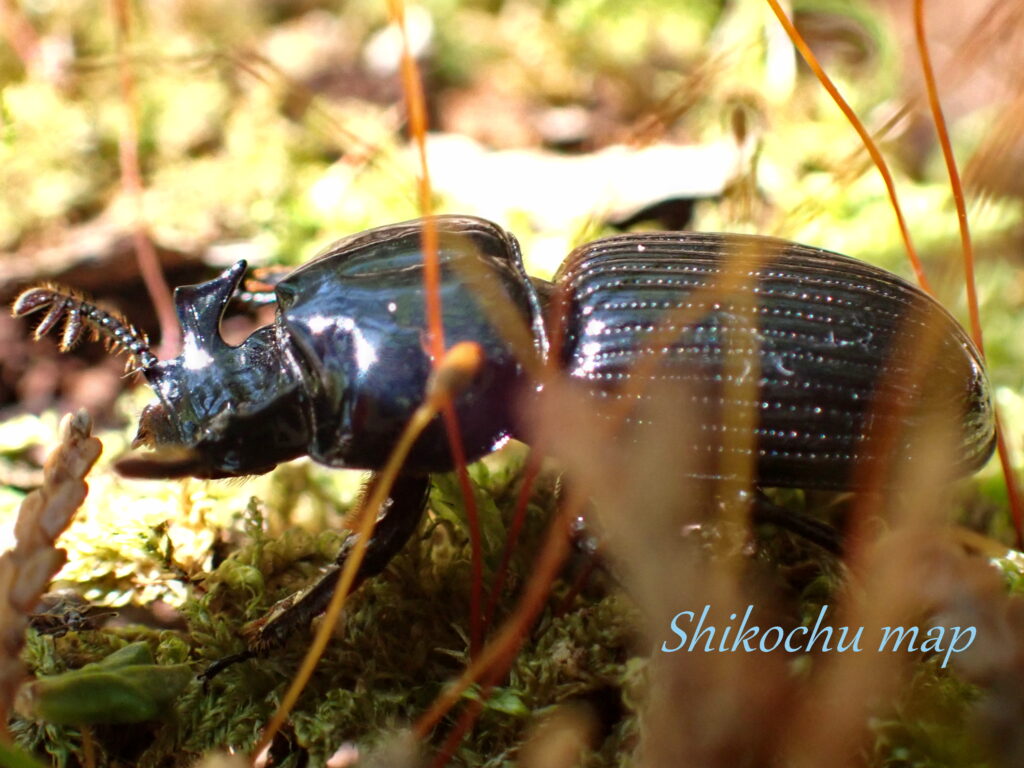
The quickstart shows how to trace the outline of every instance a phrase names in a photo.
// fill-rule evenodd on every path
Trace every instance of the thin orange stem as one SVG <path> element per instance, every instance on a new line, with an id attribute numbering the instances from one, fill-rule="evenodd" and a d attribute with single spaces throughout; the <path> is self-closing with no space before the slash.
<path id="1" fill-rule="evenodd" d="M 333 628 L 336 624 L 345 601 L 355 581 L 358 568 L 361 564 L 376 520 L 375 511 L 386 496 L 379 500 L 376 488 L 385 486 L 383 479 L 378 479 L 377 485 L 368 496 L 368 501 L 360 512 L 361 524 L 355 534 L 358 538 L 344 566 L 341 577 L 319 627 L 288 690 L 250 755 L 250 761 L 254 764 L 258 758 L 271 743 L 274 737 L 286 721 L 325 650 Z M 392 478 L 385 485 L 390 490 Z M 369 505 L 376 501 L 376 506 Z"/>
<path id="2" fill-rule="evenodd" d="M 402 40 L 401 77 L 407 107 L 410 133 L 416 146 L 420 169 L 418 184 L 421 215 L 425 218 L 422 237 L 422 248 L 424 256 L 424 278 L 426 311 L 429 334 L 428 347 L 436 365 L 443 355 L 445 347 L 440 290 L 440 268 L 438 252 L 439 241 L 436 222 L 432 220 L 432 198 L 430 177 L 426 149 L 427 120 L 424 97 L 419 76 L 418 68 L 409 48 L 405 20 L 404 0 L 389 0 L 389 8 L 393 21 L 400 29 Z"/>
<path id="3" fill-rule="evenodd" d="M 422 248 L 424 259 L 424 287 L 428 334 L 428 346 L 435 368 L 444 355 L 445 345 L 440 284 L 439 238 L 436 221 L 432 217 L 432 200 L 430 176 L 426 150 L 427 119 L 424 95 L 417 65 L 409 48 L 403 0 L 389 0 L 389 9 L 393 20 L 400 30 L 402 41 L 401 76 L 407 106 L 410 132 L 416 146 L 420 168 L 419 188 L 420 206 L 424 222 L 422 233 Z M 479 650 L 482 634 L 481 606 L 482 602 L 482 550 L 479 517 L 466 464 L 465 455 L 454 407 L 449 401 L 442 409 L 450 446 L 466 508 L 470 540 L 473 580 L 470 597 L 470 653 L 474 656 Z"/>
<path id="4" fill-rule="evenodd" d="M 870 134 L 825 72 L 804 39 L 776 0 L 766 0 L 798 51 L 826 90 L 854 128 L 883 178 L 913 270 L 921 287 L 929 293 L 933 292 L 913 244 L 898 198 L 893 178 L 882 155 Z"/>
<path id="5" fill-rule="evenodd" d="M 115 45 L 118 62 L 121 92 L 125 110 L 125 121 L 119 136 L 119 159 L 123 186 L 134 207 L 135 220 L 133 228 L 133 238 L 139 270 L 154 306 L 159 321 L 161 340 L 157 356 L 163 358 L 177 356 L 181 346 L 181 334 L 169 287 L 163 274 L 156 251 L 147 230 L 143 205 L 143 186 L 138 154 L 138 103 L 131 61 L 125 49 L 130 29 L 128 0 L 112 0 L 111 8 L 115 19 Z"/>
<path id="6" fill-rule="evenodd" d="M 444 768 L 449 762 L 455 751 L 467 733 L 475 723 L 483 709 L 484 705 L 493 691 L 493 685 L 486 685 L 481 688 L 478 699 L 471 701 L 461 715 L 455 726 L 446 738 L 443 744 L 435 756 L 430 768 Z"/>
<path id="7" fill-rule="evenodd" d="M 466 506 L 471 554 L 470 615 L 470 656 L 474 656 L 479 652 L 483 634 L 482 604 L 483 568 L 483 559 L 481 535 L 478 512 L 471 482 L 467 469 L 467 464 L 454 407 L 449 398 L 442 412 L 445 422 L 461 492 Z"/>
<path id="8" fill-rule="evenodd" d="M 493 640 L 485 645 L 480 653 L 458 679 L 447 687 L 413 726 L 413 732 L 420 740 L 426 736 L 460 699 L 463 692 L 474 682 L 488 675 L 496 679 L 507 669 L 526 636 L 526 630 L 536 618 L 569 550 L 567 521 L 577 513 L 582 503 L 574 499 L 553 520 L 543 548 L 538 557 L 536 569 L 516 607 Z"/>
<path id="9" fill-rule="evenodd" d="M 413 444 L 437 413 L 441 396 L 430 398 L 418 408 L 403 431 L 384 468 L 375 478 L 357 513 L 359 524 L 355 544 L 345 563 L 338 583 L 318 629 L 298 671 L 275 713 L 251 754 L 251 762 L 255 762 L 257 758 L 271 742 L 286 720 L 311 676 L 325 649 L 332 631 L 340 616 L 343 605 L 354 583 L 377 519 L 377 511 L 385 501 Z"/>
<path id="10" fill-rule="evenodd" d="M 487 701 L 492 695 L 497 682 L 505 675 L 515 657 L 515 652 L 503 659 L 491 670 L 483 675 L 480 681 L 480 688 L 476 698 L 470 701 L 435 756 L 430 768 L 443 768 L 448 764 L 462 740 L 471 729 L 480 715 Z"/>
<path id="11" fill-rule="evenodd" d="M 92 732 L 92 729 L 86 726 L 82 726 L 81 730 L 83 753 L 83 761 L 86 768 L 96 768 L 97 763 L 96 758 L 96 750 L 95 739 Z"/>
<path id="12" fill-rule="evenodd" d="M 533 449 L 527 458 L 512 520 L 508 530 L 501 561 L 495 575 L 483 620 L 485 632 L 492 621 L 497 602 L 503 590 L 511 558 L 516 549 L 520 533 L 525 520 L 528 504 L 536 478 L 539 473 L 541 461 L 539 452 Z"/>
<path id="13" fill-rule="evenodd" d="M 0 0 L 0 29 L 11 48 L 22 63 L 26 71 L 31 70 L 39 57 L 39 36 L 16 0 Z"/>
<path id="14" fill-rule="evenodd" d="M 968 307 L 972 336 L 980 353 L 985 356 L 975 278 L 974 254 L 963 190 L 944 115 L 939 98 L 924 27 L 923 0 L 914 0 L 914 23 L 917 46 L 919 52 L 929 105 L 948 173 L 953 197 L 956 206 L 963 256 Z"/>
<path id="15" fill-rule="evenodd" d="M 1016 476 L 998 409 L 995 411 L 996 425 L 997 450 L 1001 467 L 1006 483 L 1007 496 L 1012 515 L 1016 536 L 1016 548 L 1024 551 L 1024 538 L 1021 533 L 1024 528 L 1024 517 L 1022 517 L 1022 510 L 1024 503 Z"/>
<path id="16" fill-rule="evenodd" d="M 972 337 L 983 359 L 985 354 L 979 304 L 976 287 L 974 250 L 969 225 L 963 189 L 939 96 L 924 25 L 924 0 L 914 0 L 913 8 L 915 35 L 931 114 L 945 162 L 956 207 L 962 248 L 966 294 Z M 1021 506 L 1020 492 L 1009 451 L 1009 447 L 1002 434 L 1001 422 L 997 415 L 996 421 L 998 453 L 1007 489 L 1008 498 L 1014 523 L 1017 549 L 1024 548 L 1024 511 Z"/>

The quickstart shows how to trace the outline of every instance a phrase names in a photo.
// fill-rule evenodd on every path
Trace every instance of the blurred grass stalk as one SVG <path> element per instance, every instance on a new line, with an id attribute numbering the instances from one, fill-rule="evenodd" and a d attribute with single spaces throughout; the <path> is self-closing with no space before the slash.
<path id="1" fill-rule="evenodd" d="M 871 726 L 893 712 L 910 678 L 915 654 L 877 650 L 883 627 L 986 624 L 1007 609 L 1007 597 L 994 568 L 980 558 L 969 558 L 955 541 L 948 520 L 952 499 L 953 456 L 948 413 L 932 411 L 912 437 L 902 436 L 893 445 L 912 444 L 913 462 L 898 458 L 887 468 L 898 476 L 894 489 L 870 494 L 871 504 L 860 509 L 872 518 L 852 527 L 863 535 L 857 545 L 856 564 L 828 612 L 833 627 L 864 628 L 862 652 L 812 653 L 809 659 L 783 652 L 704 652 L 701 647 L 676 653 L 658 652 L 662 642 L 675 643 L 668 624 L 679 611 L 709 609 L 704 625 L 724 629 L 753 605 L 752 625 L 792 625 L 793 617 L 784 607 L 794 599 L 758 579 L 757 547 L 745 519 L 715 518 L 721 488 L 686 477 L 697 470 L 694 447 L 709 440 L 681 405 L 692 401 L 686 388 L 661 384 L 639 398 L 627 428 L 618 432 L 607 412 L 582 388 L 562 380 L 547 386 L 533 422 L 539 437 L 566 466 L 570 483 L 591 496 L 595 520 L 618 578 L 641 609 L 642 632 L 651 655 L 648 699 L 642 704 L 638 765 L 727 766 L 777 764 L 792 766 L 861 766 L 877 737 Z M 969 664 L 991 668 L 980 649 L 963 654 Z"/>

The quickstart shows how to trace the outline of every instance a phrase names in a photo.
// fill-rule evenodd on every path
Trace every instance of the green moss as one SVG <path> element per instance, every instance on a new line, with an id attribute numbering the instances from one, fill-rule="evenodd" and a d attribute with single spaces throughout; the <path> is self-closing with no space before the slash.
<path id="1" fill-rule="evenodd" d="M 909 684 L 903 690 L 891 714 L 874 720 L 871 725 L 875 735 L 874 758 L 877 763 L 895 768 L 972 768 L 990 765 L 989 756 L 979 743 L 975 731 L 964 726 L 974 718 L 974 705 L 979 697 L 978 690 L 945 671 L 934 661 L 916 665 Z"/>

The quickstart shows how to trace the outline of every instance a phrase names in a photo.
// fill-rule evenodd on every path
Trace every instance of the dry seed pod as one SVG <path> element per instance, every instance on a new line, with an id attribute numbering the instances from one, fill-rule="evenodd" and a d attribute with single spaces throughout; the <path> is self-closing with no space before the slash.
<path id="1" fill-rule="evenodd" d="M 52 544 L 68 525 L 86 496 L 87 488 L 84 478 L 102 451 L 101 441 L 91 436 L 92 420 L 84 409 L 73 415 L 66 415 L 59 426 L 60 444 L 47 460 L 44 469 L 44 484 L 23 499 L 15 526 L 16 547 L 0 555 L 0 697 L 3 713 L 9 712 L 24 671 L 18 659 L 28 622 L 28 615 L 66 559 L 66 553 Z"/>

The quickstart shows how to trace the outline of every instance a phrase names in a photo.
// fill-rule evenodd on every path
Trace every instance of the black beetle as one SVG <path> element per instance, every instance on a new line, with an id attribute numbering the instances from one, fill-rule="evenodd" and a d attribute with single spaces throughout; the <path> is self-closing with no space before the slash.
<path id="1" fill-rule="evenodd" d="M 587 382 L 597 398 L 613 397 L 643 355 L 661 356 L 652 379 L 687 381 L 689 403 L 700 425 L 698 452 L 721 450 L 716 434 L 731 403 L 721 389 L 724 356 L 732 353 L 721 332 L 737 311 L 735 293 L 715 299 L 706 289 L 723 278 L 728 257 L 746 251 L 756 256 L 744 287 L 757 320 L 749 336 L 759 362 L 756 482 L 760 485 L 849 490 L 856 483 L 854 468 L 876 450 L 869 438 L 887 412 L 872 405 L 883 372 L 904 387 L 895 394 L 916 405 L 895 411 L 896 428 L 910 427 L 931 409 L 958 416 L 958 470 L 967 473 L 980 467 L 994 450 L 995 430 L 987 377 L 978 352 L 961 327 L 937 302 L 907 282 L 885 271 L 841 255 L 772 238 L 683 232 L 630 234 L 599 240 L 575 250 L 551 283 L 527 277 L 516 239 L 491 222 L 467 216 L 439 216 L 437 223 L 445 340 L 479 343 L 487 363 L 454 403 L 469 461 L 522 434 L 515 407 L 519 391 L 535 386 L 486 312 L 472 275 L 487 271 L 488 299 L 505 301 L 531 330 L 535 354 L 549 355 L 549 334 L 559 334 L 560 366 L 568 376 Z M 380 470 L 403 427 L 423 397 L 432 364 L 425 345 L 422 220 L 370 230 L 339 241 L 274 285 L 277 319 L 232 348 L 220 338 L 219 323 L 246 270 L 242 261 L 206 284 L 177 288 L 174 297 L 184 336 L 184 351 L 176 360 L 158 361 L 141 334 L 121 319 L 53 286 L 28 289 L 13 306 L 16 316 L 50 308 L 37 337 L 67 316 L 63 347 L 72 345 L 87 327 L 126 350 L 159 398 L 142 413 L 135 445 L 159 449 L 122 460 L 120 471 L 133 476 L 218 478 L 266 472 L 276 464 L 305 454 L 329 466 Z M 440 418 L 416 441 L 371 539 L 359 578 L 378 573 L 414 531 L 425 503 L 428 473 L 451 469 L 453 463 Z M 284 602 L 262 622 L 251 644 L 256 651 L 277 644 L 295 625 L 322 611 L 337 579 L 338 566 L 299 598 Z M 938 347 L 923 375 L 903 379 L 897 339 L 928 328 Z M 677 329 L 668 344 L 657 344 L 664 313 L 689 305 L 697 320 Z M 474 270 L 458 269 L 460 259 L 473 260 Z M 344 562 L 352 536 L 336 561 Z"/>

